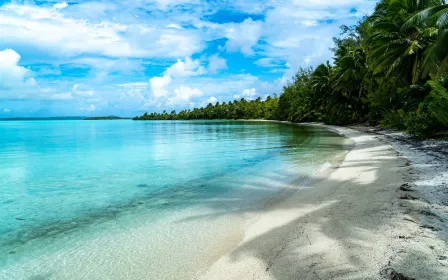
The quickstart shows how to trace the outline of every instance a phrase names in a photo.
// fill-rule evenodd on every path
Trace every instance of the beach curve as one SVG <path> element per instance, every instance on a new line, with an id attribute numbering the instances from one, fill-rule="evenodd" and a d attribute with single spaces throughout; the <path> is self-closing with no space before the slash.
<path id="1" fill-rule="evenodd" d="M 399 155 L 390 144 L 371 135 L 348 128 L 332 126 L 324 126 L 353 140 L 356 144 L 341 163 L 313 176 L 314 184 L 310 187 L 301 189 L 285 200 L 269 207 L 252 220 L 246 229 L 243 241 L 213 264 L 206 272 L 196 278 L 201 279 L 392 279 L 446 279 L 448 268 L 440 263 L 433 248 L 443 247 L 444 243 L 420 225 L 419 219 L 408 200 L 409 173 L 412 173 L 412 166 L 406 158 Z"/>

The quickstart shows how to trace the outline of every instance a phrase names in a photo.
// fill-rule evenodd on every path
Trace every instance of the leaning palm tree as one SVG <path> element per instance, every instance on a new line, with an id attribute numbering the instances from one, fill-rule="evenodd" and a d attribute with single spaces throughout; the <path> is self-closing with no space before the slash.
<path id="1" fill-rule="evenodd" d="M 402 26 L 402 30 L 406 30 L 411 28 L 414 26 L 425 26 L 430 33 L 437 36 L 437 40 L 429 47 L 425 53 L 425 58 L 423 62 L 423 66 L 425 73 L 442 74 L 448 72 L 448 5 L 446 0 L 434 0 L 434 5 L 425 9 L 414 15 Z"/>
<path id="2" fill-rule="evenodd" d="M 431 47 L 435 40 L 437 35 L 433 29 L 429 28 L 421 22 L 415 21 L 411 24 L 405 25 L 413 16 L 437 4 L 438 0 L 385 0 L 378 5 L 374 15 L 370 18 L 371 26 L 371 33 L 367 41 L 369 58 L 371 62 L 370 66 L 374 74 L 385 73 L 387 79 L 393 74 L 401 78 L 405 84 L 415 84 L 420 80 L 426 78 L 427 74 L 421 71 L 421 63 L 425 55 L 427 49 Z"/>

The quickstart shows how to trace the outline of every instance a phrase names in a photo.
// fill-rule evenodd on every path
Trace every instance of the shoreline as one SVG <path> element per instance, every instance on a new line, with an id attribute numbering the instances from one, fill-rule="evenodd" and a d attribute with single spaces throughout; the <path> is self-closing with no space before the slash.
<path id="1" fill-rule="evenodd" d="M 29 262 L 19 262 L 9 270 L 0 270 L 0 274 L 7 278 L 25 279 L 50 276 L 55 279 L 92 278 L 108 275 L 111 279 L 134 278 L 147 279 L 333 279 L 446 279 L 448 263 L 446 245 L 446 222 L 447 207 L 443 205 L 443 192 L 448 161 L 437 166 L 427 163 L 436 160 L 441 164 L 442 158 L 435 158 L 435 143 L 424 143 L 434 154 L 405 146 L 410 141 L 402 141 L 390 132 L 363 127 L 341 127 L 312 123 L 301 124 L 278 122 L 287 125 L 318 127 L 322 137 L 316 137 L 315 147 L 325 155 L 321 168 L 301 170 L 298 166 L 279 165 L 273 160 L 251 170 L 238 170 L 252 175 L 247 182 L 247 188 L 263 192 L 274 187 L 280 187 L 280 193 L 263 198 L 246 208 L 239 208 L 237 200 L 248 201 L 242 196 L 227 196 L 222 199 L 205 199 L 202 206 L 188 207 L 179 214 L 165 216 L 155 222 L 152 213 L 131 214 L 127 213 L 108 222 L 89 225 L 89 229 L 70 241 L 71 246 L 66 246 L 66 239 L 62 238 L 48 248 L 42 245 Z M 345 147 L 333 156 L 336 134 L 346 137 L 336 145 Z M 302 158 L 304 168 L 315 161 L 316 155 Z M 283 184 L 276 174 L 280 172 L 287 179 Z M 14 271 L 21 272 L 13 277 L 7 275 Z M 167 203 L 158 198 L 155 203 Z M 68 265 L 59 260 L 69 259 Z M 11 256 L 20 256 L 14 252 Z M 219 205 L 226 205 L 222 210 Z"/>
<path id="2" fill-rule="evenodd" d="M 300 124 L 305 125 L 321 126 L 353 140 L 355 144 L 340 163 L 312 176 L 313 182 L 311 187 L 300 189 L 289 198 L 269 207 L 250 222 L 245 231 L 243 241 L 218 260 L 205 272 L 198 279 L 399 279 L 445 279 L 448 273 L 446 244 L 443 237 L 447 234 L 443 228 L 440 233 L 432 226 L 428 226 L 422 215 L 434 220 L 434 216 L 423 211 L 418 194 L 421 190 L 412 187 L 416 180 L 415 169 L 411 162 L 395 150 L 394 144 L 385 139 L 380 139 L 375 135 L 350 128 L 315 124 Z"/>
<path id="3" fill-rule="evenodd" d="M 172 190 L 140 198 L 132 201 L 136 207 L 114 207 L 118 211 L 108 219 L 95 219 L 91 222 L 86 221 L 85 226 L 73 224 L 75 228 L 60 233 L 48 232 L 40 238 L 34 238 L 26 241 L 22 247 L 9 249 L 9 254 L 0 268 L 0 278 L 11 279 L 47 278 L 58 279 L 94 279 L 105 277 L 112 279 L 194 279 L 243 240 L 248 221 L 264 212 L 266 205 L 276 205 L 295 192 L 293 180 L 301 181 L 301 176 L 308 179 L 308 174 L 314 173 L 338 154 L 333 145 L 343 147 L 340 143 L 342 138 L 324 129 L 308 129 L 314 133 L 306 133 L 300 143 L 307 147 L 294 152 L 287 150 L 292 142 L 277 142 L 286 146 L 269 144 L 276 148 L 281 147 L 285 157 L 281 159 L 277 152 L 271 153 L 252 163 L 221 175 L 225 183 L 224 193 L 213 191 L 209 197 L 206 192 L 200 196 L 193 195 L 196 189 L 201 192 L 212 189 L 220 181 L 212 177 L 197 183 L 196 187 L 184 182 L 174 194 Z M 281 126 L 280 131 L 296 131 L 300 134 L 288 134 L 293 140 L 300 135 L 301 128 Z M 300 153 L 302 160 L 294 165 L 288 155 L 293 156 L 295 152 Z M 162 212 L 143 211 L 148 207 L 164 208 Z M 168 211 L 171 202 L 179 207 L 176 211 Z M 274 141 L 280 141 L 274 133 Z M 263 139 L 264 144 L 268 139 Z"/>

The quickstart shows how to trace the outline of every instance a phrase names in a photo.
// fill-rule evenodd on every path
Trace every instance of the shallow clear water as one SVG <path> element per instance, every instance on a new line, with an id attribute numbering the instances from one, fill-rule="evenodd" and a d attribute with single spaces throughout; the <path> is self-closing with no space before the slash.
<path id="1" fill-rule="evenodd" d="M 270 199 L 295 191 L 298 182 L 303 184 L 324 164 L 344 151 L 344 139 L 324 129 L 263 122 L 210 121 L 148 122 L 120 121 L 4 121 L 0 126 L 0 279 L 154 279 L 187 279 L 229 248 L 223 245 L 238 242 L 247 214 L 256 212 Z"/>

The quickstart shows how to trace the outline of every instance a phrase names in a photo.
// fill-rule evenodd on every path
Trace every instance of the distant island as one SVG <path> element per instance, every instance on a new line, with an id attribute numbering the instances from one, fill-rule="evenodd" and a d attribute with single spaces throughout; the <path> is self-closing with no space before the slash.
<path id="1" fill-rule="evenodd" d="M 52 121 L 71 120 L 82 120 L 86 117 L 76 116 L 61 116 L 57 117 L 18 117 L 4 118 L 0 118 L 0 121 Z"/>
<path id="2" fill-rule="evenodd" d="M 126 118 L 115 116 L 99 116 L 97 117 L 88 117 L 83 119 L 86 120 L 124 120 L 129 119 L 131 118 Z"/>

